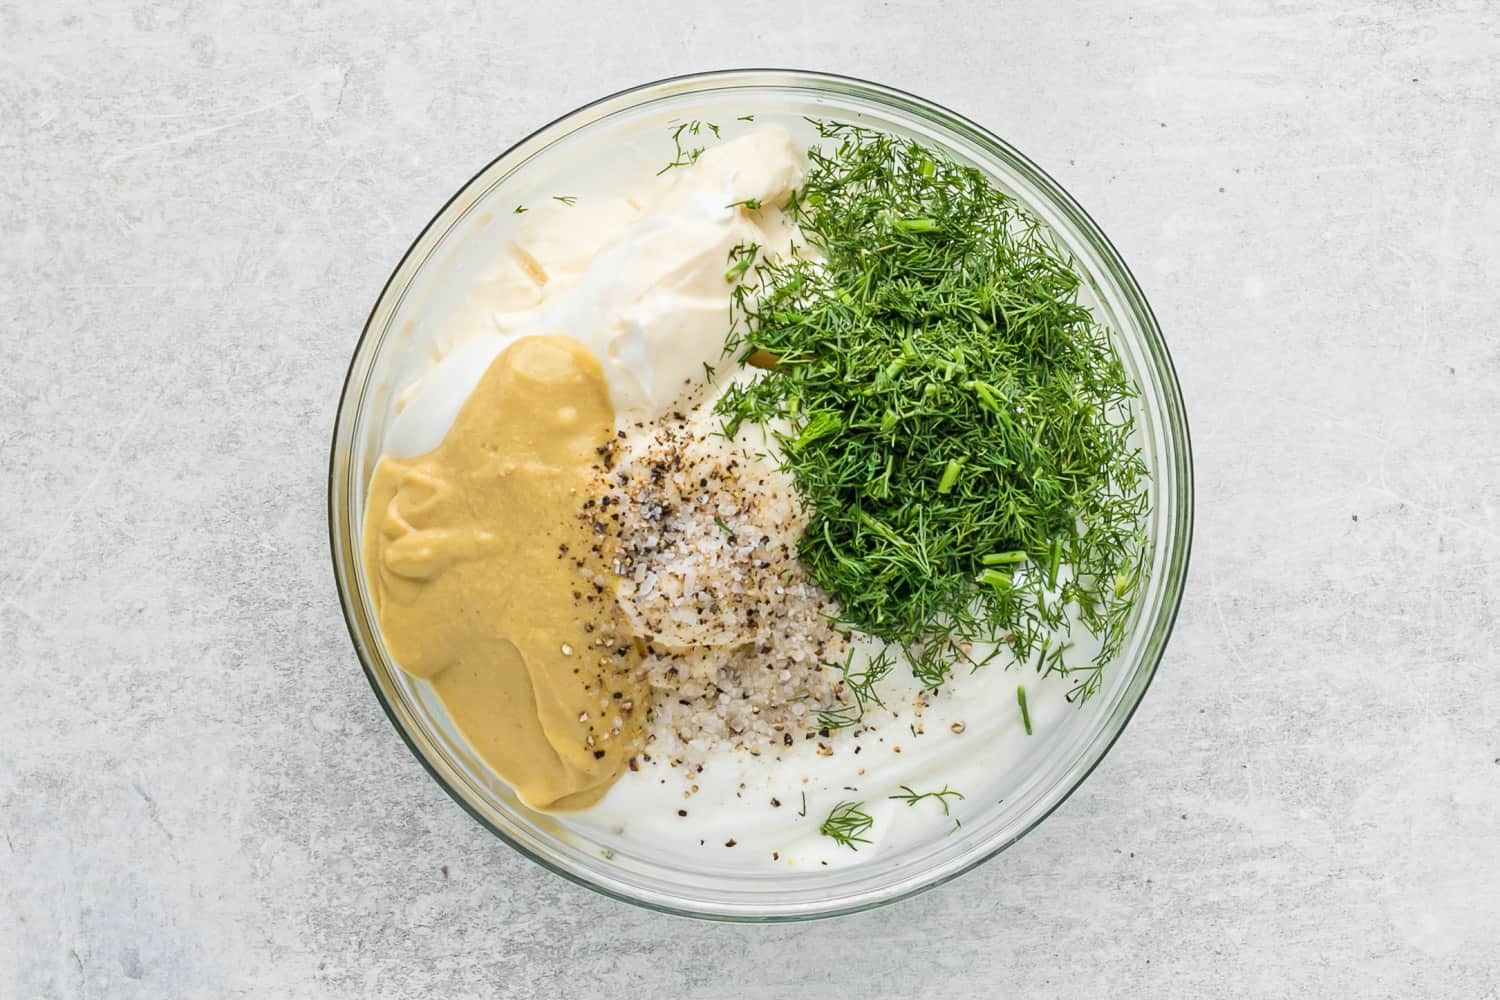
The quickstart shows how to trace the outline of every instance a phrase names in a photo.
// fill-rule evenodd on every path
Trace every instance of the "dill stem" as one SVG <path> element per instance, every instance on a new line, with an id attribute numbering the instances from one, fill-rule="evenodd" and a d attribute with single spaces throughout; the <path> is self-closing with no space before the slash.
<path id="1" fill-rule="evenodd" d="M 937 486 L 937 493 L 946 494 L 950 493 L 957 482 L 964 463 L 963 459 L 954 459 L 948 461 Z"/>

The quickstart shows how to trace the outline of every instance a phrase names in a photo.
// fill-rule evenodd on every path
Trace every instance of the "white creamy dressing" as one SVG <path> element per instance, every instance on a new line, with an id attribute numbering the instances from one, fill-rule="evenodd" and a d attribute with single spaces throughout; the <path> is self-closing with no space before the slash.
<path id="1" fill-rule="evenodd" d="M 705 382 L 703 365 L 720 363 L 733 285 L 724 278 L 729 251 L 752 242 L 775 252 L 790 248 L 794 232 L 778 207 L 802 177 L 802 158 L 785 129 L 772 125 L 709 149 L 692 166 L 670 170 L 633 197 L 581 197 L 572 205 L 550 200 L 519 215 L 497 263 L 469 294 L 491 322 L 459 324 L 434 342 L 432 362 L 397 394 L 382 450 L 393 457 L 416 457 L 437 447 L 492 360 L 511 342 L 528 335 L 563 333 L 583 343 L 601 360 L 621 427 L 651 419 L 669 405 L 691 403 L 714 389 Z M 728 868 L 843 866 L 930 840 L 994 803 L 1027 758 L 1037 753 L 1042 735 L 1066 713 L 1067 681 L 1009 669 L 999 660 L 975 672 L 962 667 L 918 715 L 918 686 L 902 663 L 879 686 L 885 708 L 869 708 L 866 732 L 836 734 L 831 755 L 819 756 L 817 740 L 804 740 L 772 754 L 717 750 L 695 779 L 659 760 L 625 773 L 596 807 L 559 818 L 622 850 L 660 852 Z M 857 801 L 875 822 L 855 852 L 821 835 L 818 828 L 836 804 Z M 920 793 L 952 788 L 964 798 L 926 799 L 910 805 L 895 798 L 904 787 Z M 1017 684 L 1025 683 L 1035 737 L 1024 732 L 1016 695 Z M 748 198 L 764 206 L 753 214 L 735 206 Z"/>
<path id="2" fill-rule="evenodd" d="M 707 762 L 696 793 L 685 797 L 682 770 L 658 764 L 623 774 L 599 804 L 568 819 L 628 845 L 646 844 L 656 851 L 722 866 L 761 868 L 770 865 L 805 869 L 846 866 L 932 840 L 994 804 L 1007 777 L 1040 746 L 1040 736 L 1062 720 L 1068 683 L 1056 676 L 1042 680 L 1030 672 L 1007 670 L 999 660 L 974 672 L 962 667 L 918 716 L 914 706 L 920 689 L 903 663 L 878 687 L 886 708 L 870 707 L 864 720 L 873 728 L 856 736 L 853 729 L 827 741 L 834 754 L 818 756 L 818 740 L 801 740 L 783 752 L 758 756 L 723 749 Z M 818 832 L 822 823 L 840 803 L 859 803 L 874 822 L 856 851 L 843 847 Z M 892 796 L 904 794 L 904 787 L 921 794 L 950 788 L 964 797 L 949 797 L 947 814 L 936 797 L 909 804 Z M 1024 681 L 1034 736 L 1026 735 L 1018 707 L 1016 689 Z"/>

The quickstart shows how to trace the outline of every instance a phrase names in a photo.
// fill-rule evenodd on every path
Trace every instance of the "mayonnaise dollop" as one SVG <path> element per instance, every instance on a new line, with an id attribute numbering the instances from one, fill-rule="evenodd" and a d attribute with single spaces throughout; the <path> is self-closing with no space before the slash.
<path id="1" fill-rule="evenodd" d="M 706 390 L 702 367 L 721 358 L 735 281 L 725 278 L 729 252 L 740 246 L 787 250 L 793 231 L 780 207 L 802 179 L 801 157 L 785 128 L 767 127 L 704 151 L 694 164 L 665 172 L 635 197 L 580 197 L 570 205 L 553 199 L 526 212 L 485 291 L 492 296 L 495 326 L 460 341 L 397 398 L 398 411 L 385 439 L 386 452 L 402 458 L 422 454 L 437 446 L 489 362 L 514 340 L 530 335 L 566 335 L 585 345 L 602 363 L 620 426 L 648 420 L 675 405 L 690 405 Z"/>

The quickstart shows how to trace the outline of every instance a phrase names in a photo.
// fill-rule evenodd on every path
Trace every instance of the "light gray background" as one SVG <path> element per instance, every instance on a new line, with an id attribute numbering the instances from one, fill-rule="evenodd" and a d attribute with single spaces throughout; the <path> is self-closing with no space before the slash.
<path id="1" fill-rule="evenodd" d="M 0 2 L 0 997 L 234 996 L 465 997 L 1500 996 L 1500 329 L 1500 9 L 1482 2 L 1193 2 L 988 4 L 977 0 L 816 5 L 568 3 Z M 412 236 L 471 173 L 527 130 L 607 91 L 690 69 L 768 63 L 854 73 L 919 92 L 985 123 L 1047 167 L 1092 212 L 1136 269 L 1175 351 L 1196 438 L 1199 510 L 1191 582 L 1176 635 L 1141 712 L 1095 776 L 1038 833 L 959 882 L 887 910 L 810 926 L 724 927 L 647 915 L 545 874 L 482 831 L 429 780 L 382 716 L 350 649 L 326 557 L 325 461 L 336 396 L 365 313 Z"/>

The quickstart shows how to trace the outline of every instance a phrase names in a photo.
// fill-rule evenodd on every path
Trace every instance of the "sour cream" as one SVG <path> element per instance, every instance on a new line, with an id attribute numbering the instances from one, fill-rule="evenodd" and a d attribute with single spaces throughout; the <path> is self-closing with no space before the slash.
<path id="1" fill-rule="evenodd" d="M 706 388 L 703 366 L 720 360 L 735 282 L 726 278 L 727 257 L 736 247 L 789 248 L 792 232 L 780 208 L 802 177 L 801 157 L 785 129 L 768 127 L 705 151 L 695 164 L 669 171 L 630 197 L 579 198 L 571 204 L 551 200 L 526 212 L 485 291 L 493 301 L 493 325 L 462 338 L 398 397 L 398 410 L 384 443 L 386 452 L 399 458 L 422 454 L 436 447 L 491 360 L 512 342 L 524 336 L 562 334 L 581 342 L 602 362 L 620 426 L 651 419 L 672 405 L 690 405 Z"/>

